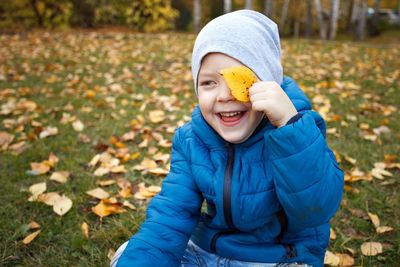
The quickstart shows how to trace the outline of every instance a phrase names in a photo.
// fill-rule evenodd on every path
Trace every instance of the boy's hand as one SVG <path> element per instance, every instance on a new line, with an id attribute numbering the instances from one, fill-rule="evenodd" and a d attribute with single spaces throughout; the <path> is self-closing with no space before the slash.
<path id="1" fill-rule="evenodd" d="M 249 90 L 249 95 L 253 110 L 260 111 L 264 112 L 272 124 L 277 127 L 281 127 L 285 125 L 293 116 L 297 114 L 297 111 L 293 104 L 287 95 L 279 85 L 276 82 L 262 81 L 261 82 L 257 82 L 252 85 Z"/>

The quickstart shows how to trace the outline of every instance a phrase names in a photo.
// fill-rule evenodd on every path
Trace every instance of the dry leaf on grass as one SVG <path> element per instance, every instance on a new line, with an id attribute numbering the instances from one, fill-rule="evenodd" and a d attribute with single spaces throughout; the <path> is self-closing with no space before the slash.
<path id="1" fill-rule="evenodd" d="M 84 125 L 79 119 L 75 121 L 72 124 L 73 128 L 76 132 L 80 132 L 84 130 Z"/>
<path id="2" fill-rule="evenodd" d="M 34 232 L 25 237 L 22 242 L 24 243 L 22 244 L 28 244 L 32 242 L 37 236 L 41 231 L 42 230 L 38 230 Z"/>
<path id="3" fill-rule="evenodd" d="M 62 216 L 68 212 L 71 208 L 73 204 L 71 200 L 67 196 L 63 195 L 61 197 L 57 199 L 53 206 L 53 211 L 57 214 L 61 216 Z"/>
<path id="4" fill-rule="evenodd" d="M 119 203 L 114 203 L 110 201 L 107 199 L 103 199 L 94 207 L 92 207 L 92 211 L 97 215 L 100 217 L 104 217 L 108 216 L 112 214 L 117 214 L 122 213 L 127 211 L 121 207 L 123 205 Z"/>
<path id="5" fill-rule="evenodd" d="M 361 251 L 363 255 L 368 256 L 375 256 L 379 254 L 383 253 L 383 247 L 381 243 L 377 242 L 366 242 L 361 245 Z"/>
<path id="6" fill-rule="evenodd" d="M 59 172 L 53 172 L 51 176 L 50 175 L 50 180 L 53 180 L 59 183 L 63 183 L 62 184 L 67 182 L 70 175 L 70 173 L 66 171 L 61 171 Z"/>
<path id="7" fill-rule="evenodd" d="M 84 237 L 88 239 L 89 237 L 89 225 L 85 222 L 83 222 L 81 226 L 81 230 Z"/>
<path id="8" fill-rule="evenodd" d="M 110 194 L 101 188 L 97 188 L 90 190 L 85 193 L 91 196 L 101 200 L 102 199 L 109 198 L 110 196 Z"/>
<path id="9" fill-rule="evenodd" d="M 33 195 L 27 200 L 31 202 L 33 201 L 36 201 L 39 195 L 46 191 L 46 183 L 44 182 L 40 183 L 38 183 L 30 186 L 29 188 L 29 192 Z"/>

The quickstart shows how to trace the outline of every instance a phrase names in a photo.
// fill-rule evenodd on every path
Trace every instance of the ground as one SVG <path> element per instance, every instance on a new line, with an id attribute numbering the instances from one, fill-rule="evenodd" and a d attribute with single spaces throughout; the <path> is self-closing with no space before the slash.
<path id="1" fill-rule="evenodd" d="M 190 119 L 190 113 L 196 103 L 190 72 L 190 61 L 194 35 L 170 33 L 166 34 L 137 34 L 126 32 L 38 32 L 16 35 L 0 35 L 0 62 L 0 237 L 0 266 L 107 266 L 112 253 L 137 230 L 144 218 L 146 205 L 159 187 L 145 188 L 139 184 L 159 186 L 168 168 L 170 144 L 174 129 Z M 375 41 L 358 43 L 348 41 L 328 42 L 289 39 L 282 41 L 284 73 L 295 79 L 327 122 L 327 141 L 339 160 L 340 167 L 346 172 L 346 187 L 340 209 L 333 219 L 330 252 L 346 254 L 355 259 L 355 266 L 396 266 L 400 259 L 399 233 L 400 221 L 399 177 L 400 125 L 399 121 L 400 85 L 400 45 L 396 43 L 387 44 Z M 31 185 L 46 182 L 46 193 L 57 192 L 72 201 L 72 208 L 61 216 L 41 201 L 27 201 L 35 192 Z M 374 256 L 365 256 L 360 245 L 371 241 L 380 243 L 383 252 Z M 111 199 L 106 207 L 111 215 L 103 213 L 95 214 L 92 209 L 105 196 Z M 66 171 L 71 174 L 64 184 L 49 178 L 60 171 Z M 94 197 L 85 192 L 100 187 L 110 195 Z M 39 230 L 35 239 L 23 242 L 24 238 Z M 52 152 L 59 161 L 50 160 Z"/>

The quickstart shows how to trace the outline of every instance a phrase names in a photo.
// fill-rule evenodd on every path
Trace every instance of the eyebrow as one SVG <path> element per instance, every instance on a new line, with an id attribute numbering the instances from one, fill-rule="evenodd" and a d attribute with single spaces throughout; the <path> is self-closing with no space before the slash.
<path id="1" fill-rule="evenodd" d="M 200 72 L 199 74 L 199 78 L 200 76 L 205 77 L 203 76 L 208 77 L 213 77 L 217 75 L 218 74 L 220 73 L 212 72 Z"/>

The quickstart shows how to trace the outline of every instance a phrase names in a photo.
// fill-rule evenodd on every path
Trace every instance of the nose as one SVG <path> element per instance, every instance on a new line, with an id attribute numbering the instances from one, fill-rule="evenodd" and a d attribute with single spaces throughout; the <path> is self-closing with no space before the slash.
<path id="1" fill-rule="evenodd" d="M 225 82 L 222 82 L 220 87 L 219 88 L 217 97 L 217 101 L 220 102 L 226 102 L 235 100 L 235 99 L 231 93 L 231 91 Z"/>

